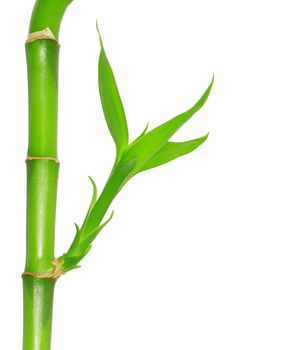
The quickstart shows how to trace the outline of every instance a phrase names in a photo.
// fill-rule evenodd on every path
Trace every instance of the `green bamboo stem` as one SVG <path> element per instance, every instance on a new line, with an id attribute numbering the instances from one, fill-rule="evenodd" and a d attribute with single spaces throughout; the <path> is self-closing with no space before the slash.
<path id="1" fill-rule="evenodd" d="M 53 271 L 55 223 L 57 185 L 59 166 L 57 160 L 57 114 L 58 92 L 57 86 L 58 76 L 59 45 L 57 41 L 49 39 L 40 39 L 26 43 L 26 51 L 28 75 L 29 110 L 29 131 L 27 169 L 27 214 L 26 237 L 26 260 L 25 269 L 26 273 L 23 277 L 24 318 L 23 337 L 23 350 L 50 350 L 51 343 L 52 309 L 55 278 L 43 277 Z M 61 20 L 70 0 L 37 0 L 32 15 L 29 31 L 31 33 L 44 30 L 48 27 L 57 39 Z"/>
<path id="2" fill-rule="evenodd" d="M 51 345 L 52 312 L 54 287 L 55 283 L 55 280 L 40 279 L 26 276 L 23 282 L 24 314 L 24 324 L 23 347 L 24 350 L 49 350 Z"/>
<path id="3" fill-rule="evenodd" d="M 181 142 L 168 141 L 205 103 L 209 95 L 214 79 L 199 100 L 189 109 L 148 132 L 146 127 L 141 135 L 129 145 L 128 130 L 125 114 L 112 69 L 107 57 L 100 37 L 101 49 L 99 60 L 99 89 L 103 110 L 107 124 L 116 145 L 117 154 L 116 161 L 110 176 L 99 198 L 96 185 L 92 179 L 93 196 L 84 221 L 81 227 L 77 225 L 74 239 L 67 253 L 55 259 L 54 252 L 56 202 L 59 165 L 57 158 L 57 124 L 59 47 L 58 38 L 60 25 L 65 11 L 71 0 L 37 0 L 32 15 L 26 49 L 28 73 L 29 107 L 29 132 L 27 166 L 27 195 L 26 260 L 25 271 L 23 275 L 24 317 L 24 325 L 23 350 L 50 350 L 51 343 L 52 314 L 54 289 L 57 278 L 62 274 L 78 267 L 79 263 L 89 251 L 95 238 L 112 217 L 103 222 L 104 217 L 114 198 L 129 179 L 141 172 L 162 165 L 191 152 L 206 141 L 208 134 L 197 139 Z"/>

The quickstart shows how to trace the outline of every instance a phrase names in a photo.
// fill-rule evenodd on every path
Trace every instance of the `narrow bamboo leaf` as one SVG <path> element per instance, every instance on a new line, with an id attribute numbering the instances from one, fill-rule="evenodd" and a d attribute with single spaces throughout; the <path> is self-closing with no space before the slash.
<path id="1" fill-rule="evenodd" d="M 71 247 L 67 253 L 62 256 L 63 264 L 63 270 L 66 272 L 73 269 L 80 267 L 78 264 L 87 254 L 90 250 L 92 246 L 91 244 L 100 232 L 111 220 L 113 218 L 114 212 L 112 212 L 108 220 L 101 225 L 95 230 L 90 233 L 85 237 L 82 234 L 83 232 L 79 230 L 78 226 L 76 225 L 78 229 L 75 238 Z M 76 245 L 74 244 L 76 240 Z"/>
<path id="2" fill-rule="evenodd" d="M 97 187 L 93 179 L 89 176 L 89 178 L 91 182 L 93 189 L 93 193 L 90 205 L 85 218 L 81 228 L 81 231 L 83 231 L 86 223 L 91 212 L 95 205 L 97 201 L 97 195 L 98 197 L 97 191 Z"/>
<path id="3" fill-rule="evenodd" d="M 151 158 L 145 163 L 143 165 L 139 170 L 140 172 L 162 165 L 191 152 L 197 148 L 204 143 L 208 136 L 208 134 L 200 138 L 184 142 L 168 142 Z"/>
<path id="4" fill-rule="evenodd" d="M 124 162 L 122 160 L 116 164 L 105 186 L 94 207 L 89 216 L 84 228 L 84 231 L 88 233 L 93 231 L 97 229 L 113 200 L 117 194 L 129 179 L 132 172 L 135 168 L 136 164 L 136 159 L 131 159 L 131 160 Z"/>
<path id="5" fill-rule="evenodd" d="M 90 245 L 103 228 L 110 222 L 113 217 L 114 213 L 114 211 L 113 211 L 107 221 L 106 221 L 94 230 L 80 240 L 80 248 L 81 246 L 83 250 L 86 250 L 89 245 L 90 247 Z"/>
<path id="6" fill-rule="evenodd" d="M 128 146 L 123 155 L 122 160 L 137 159 L 136 172 L 155 154 L 156 154 L 162 146 L 175 134 L 177 130 L 185 124 L 196 112 L 200 110 L 205 103 L 210 93 L 213 84 L 214 78 L 212 80 L 209 86 L 202 96 L 197 102 L 194 106 L 187 111 L 177 116 L 163 124 L 152 130 Z"/>
<path id="7" fill-rule="evenodd" d="M 76 249 L 76 248 L 78 245 L 80 240 L 81 232 L 79 227 L 75 222 L 74 224 L 76 229 L 76 233 L 73 241 L 70 247 L 70 249 L 73 248 L 71 249 Z"/>
<path id="8" fill-rule="evenodd" d="M 142 132 L 133 142 L 136 142 L 140 139 L 146 134 L 149 124 L 149 121 L 146 126 Z"/>
<path id="9" fill-rule="evenodd" d="M 93 179 L 89 176 L 89 178 L 92 184 L 93 188 L 93 193 L 92 198 L 88 211 L 87 216 L 93 208 L 97 200 L 97 187 Z"/>
<path id="10" fill-rule="evenodd" d="M 99 59 L 98 74 L 98 78 L 99 90 L 103 111 L 108 127 L 116 145 L 117 151 L 117 159 L 119 159 L 123 150 L 127 146 L 128 142 L 128 130 L 125 113 L 113 72 L 110 64 L 107 58 L 103 45 L 102 41 L 100 36 L 101 50 Z"/>

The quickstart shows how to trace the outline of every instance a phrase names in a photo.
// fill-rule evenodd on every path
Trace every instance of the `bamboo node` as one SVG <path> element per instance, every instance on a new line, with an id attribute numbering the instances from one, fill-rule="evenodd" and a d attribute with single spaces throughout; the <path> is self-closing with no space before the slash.
<path id="1" fill-rule="evenodd" d="M 22 275 L 22 277 L 26 276 L 30 276 L 35 278 L 48 279 L 56 280 L 65 273 L 64 272 L 62 269 L 62 266 L 63 262 L 61 262 L 57 259 L 56 258 L 51 261 L 51 263 L 54 267 L 53 271 L 49 272 L 35 272 L 25 271 Z"/>
<path id="2" fill-rule="evenodd" d="M 33 42 L 37 40 L 44 40 L 42 39 L 52 40 L 56 42 L 59 46 L 59 43 L 55 36 L 52 32 L 49 27 L 48 27 L 43 30 L 30 33 L 29 34 L 26 41 L 26 44 Z"/>
<path id="3" fill-rule="evenodd" d="M 59 160 L 57 158 L 53 157 L 36 157 L 28 155 L 27 156 L 27 157 L 25 161 L 25 162 L 39 160 L 53 161 L 58 164 L 59 164 Z"/>

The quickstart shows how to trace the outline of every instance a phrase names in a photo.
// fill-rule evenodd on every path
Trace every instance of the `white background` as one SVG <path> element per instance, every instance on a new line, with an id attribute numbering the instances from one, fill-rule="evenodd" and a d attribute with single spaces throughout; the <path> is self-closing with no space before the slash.
<path id="1" fill-rule="evenodd" d="M 126 186 L 113 204 L 115 217 L 98 238 L 81 269 L 70 273 L 59 280 L 56 290 L 53 335 L 53 350 L 63 349 L 224 350 L 295 350 L 300 348 L 299 216 L 300 210 L 300 113 L 300 61 L 299 38 L 300 29 L 298 1 L 172 0 L 76 0 L 66 12 L 61 31 L 59 144 L 60 172 L 57 223 L 57 256 L 66 251 L 74 233 L 73 221 L 81 222 L 89 203 L 91 190 L 87 175 L 92 175 L 100 188 L 105 181 L 114 158 L 114 146 L 105 124 L 99 101 L 97 83 L 97 65 L 99 45 L 94 23 L 98 17 L 107 53 L 113 67 L 127 114 L 132 139 L 139 134 L 147 122 L 153 127 L 189 108 L 206 88 L 214 71 L 216 78 L 212 93 L 205 107 L 176 136 L 176 140 L 187 140 L 211 131 L 208 141 L 195 152 L 172 163 L 137 176 Z M 1 236 L 0 349 L 21 349 L 22 325 L 22 288 L 20 275 L 25 261 L 25 159 L 27 144 L 27 105 L 24 45 L 33 1 L 0 1 L 1 48 L 0 63 Z"/>

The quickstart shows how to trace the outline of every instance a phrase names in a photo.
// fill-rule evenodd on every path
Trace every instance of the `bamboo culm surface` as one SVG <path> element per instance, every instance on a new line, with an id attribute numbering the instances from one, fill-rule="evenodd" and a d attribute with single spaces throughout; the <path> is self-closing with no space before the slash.
<path id="1" fill-rule="evenodd" d="M 61 22 L 66 9 L 72 0 L 36 0 L 31 19 L 26 49 L 28 76 L 29 131 L 27 163 L 27 208 L 26 241 L 26 262 L 23 277 L 24 322 L 23 335 L 23 350 L 50 350 L 51 345 L 52 312 L 55 283 L 62 274 L 79 267 L 79 263 L 89 251 L 96 237 L 111 219 L 112 215 L 103 222 L 106 213 L 115 197 L 127 182 L 136 175 L 150 169 L 160 166 L 195 150 L 206 141 L 208 134 L 196 139 L 183 142 L 174 142 L 169 139 L 197 112 L 203 107 L 210 93 L 214 78 L 199 100 L 189 109 L 150 131 L 146 128 L 133 142 L 129 143 L 129 134 L 125 113 L 114 75 L 99 33 L 101 47 L 98 68 L 99 91 L 104 117 L 116 147 L 116 158 L 108 180 L 99 196 L 95 182 L 90 178 L 93 190 L 91 203 L 81 226 L 76 225 L 75 237 L 66 253 L 56 258 L 54 253 L 56 202 L 59 167 L 57 147 L 58 74 L 59 54 L 59 31 Z"/>
<path id="2" fill-rule="evenodd" d="M 56 40 L 45 38 L 26 42 L 26 52 L 28 75 L 29 132 L 27 164 L 27 214 L 26 237 L 26 259 L 25 272 L 23 276 L 23 311 L 24 315 L 23 332 L 23 350 L 50 350 L 51 340 L 53 297 L 56 278 L 39 278 L 43 275 L 51 274 L 53 270 L 55 223 L 56 200 L 59 165 L 57 158 L 57 123 L 58 89 L 58 71 L 59 45 Z M 29 31 L 29 35 L 50 28 L 54 37 L 58 39 L 60 23 L 66 8 L 70 1 L 60 0 L 37 0 L 32 15 Z"/>

